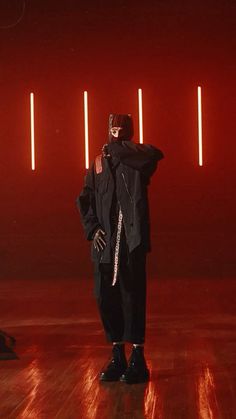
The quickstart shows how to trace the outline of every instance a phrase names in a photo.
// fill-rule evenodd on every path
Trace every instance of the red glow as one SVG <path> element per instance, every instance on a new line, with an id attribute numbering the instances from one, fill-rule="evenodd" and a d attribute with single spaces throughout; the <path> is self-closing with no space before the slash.
<path id="1" fill-rule="evenodd" d="M 35 140 L 34 123 L 34 93 L 30 93 L 30 106 L 31 124 L 31 166 L 32 170 L 35 170 Z"/>
<path id="2" fill-rule="evenodd" d="M 85 138 L 85 166 L 87 170 L 89 167 L 89 143 L 88 124 L 88 95 L 87 91 L 84 91 L 84 120 Z"/>
<path id="3" fill-rule="evenodd" d="M 143 143 L 143 114 L 142 97 L 142 89 L 139 88 L 138 90 L 138 94 L 139 110 L 139 142 L 142 143 Z"/>

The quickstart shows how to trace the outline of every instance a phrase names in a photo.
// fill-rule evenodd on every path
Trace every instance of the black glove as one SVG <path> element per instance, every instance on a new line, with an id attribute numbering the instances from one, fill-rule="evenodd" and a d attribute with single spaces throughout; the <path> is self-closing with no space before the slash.
<path id="1" fill-rule="evenodd" d="M 103 236 L 106 234 L 103 230 L 99 228 L 95 233 L 93 239 L 93 245 L 97 251 L 104 250 L 106 243 Z"/>

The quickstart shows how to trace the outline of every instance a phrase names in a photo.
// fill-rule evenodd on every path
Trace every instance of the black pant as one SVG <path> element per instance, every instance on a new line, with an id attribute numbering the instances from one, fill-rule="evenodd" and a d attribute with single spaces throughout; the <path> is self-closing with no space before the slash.
<path id="1" fill-rule="evenodd" d="M 100 264 L 101 282 L 100 294 L 97 301 L 103 325 L 108 341 L 112 342 L 123 341 L 134 343 L 144 343 L 145 339 L 146 305 L 146 253 L 141 246 L 135 249 L 132 253 L 128 254 L 126 243 L 122 245 L 118 275 L 116 284 L 112 287 L 113 271 L 113 264 Z"/>

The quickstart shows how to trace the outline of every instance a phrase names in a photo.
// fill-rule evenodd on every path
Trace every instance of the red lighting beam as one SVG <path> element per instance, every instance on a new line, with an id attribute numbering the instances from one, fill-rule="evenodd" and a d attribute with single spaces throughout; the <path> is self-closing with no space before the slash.
<path id="1" fill-rule="evenodd" d="M 85 140 L 85 165 L 86 169 L 89 169 L 89 141 L 88 122 L 88 95 L 87 91 L 84 91 L 84 122 Z"/>
<path id="2" fill-rule="evenodd" d="M 198 136 L 199 154 L 199 166 L 203 166 L 203 159 L 202 142 L 202 93 L 201 88 L 202 87 L 198 86 Z"/>
<path id="3" fill-rule="evenodd" d="M 143 143 L 143 113 L 142 96 L 142 90 L 140 87 L 138 90 L 138 95 L 139 113 L 139 142 L 142 143 Z"/>
<path id="4" fill-rule="evenodd" d="M 31 129 L 31 166 L 32 170 L 35 170 L 35 138 L 34 119 L 34 93 L 30 93 L 30 111 Z"/>

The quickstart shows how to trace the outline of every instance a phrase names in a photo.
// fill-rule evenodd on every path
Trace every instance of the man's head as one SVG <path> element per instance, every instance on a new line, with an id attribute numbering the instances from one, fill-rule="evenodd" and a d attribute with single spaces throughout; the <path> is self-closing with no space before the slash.
<path id="1" fill-rule="evenodd" d="M 133 126 L 133 122 L 132 118 L 130 114 L 110 114 L 109 119 L 109 142 L 126 140 L 127 141 L 132 139 L 134 133 Z"/>

